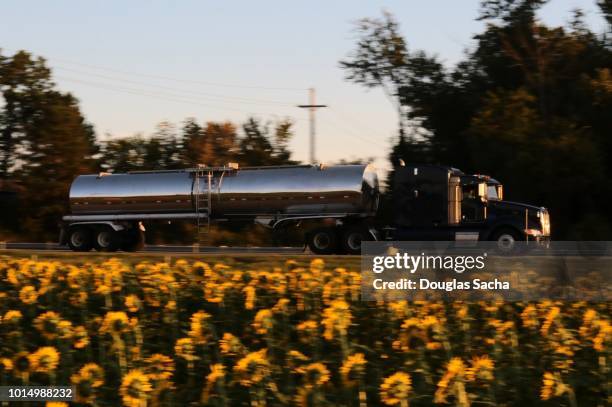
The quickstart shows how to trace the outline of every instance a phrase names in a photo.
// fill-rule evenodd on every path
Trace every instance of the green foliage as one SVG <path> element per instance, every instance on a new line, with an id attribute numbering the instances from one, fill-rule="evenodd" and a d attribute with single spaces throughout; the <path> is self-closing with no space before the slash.
<path id="1" fill-rule="evenodd" d="M 365 18 L 359 21 L 356 28 L 357 36 L 357 46 L 348 59 L 340 61 L 341 68 L 346 70 L 346 79 L 370 88 L 379 86 L 398 110 L 399 114 L 400 137 L 404 136 L 405 127 L 403 105 L 399 100 L 400 91 L 404 86 L 410 75 L 408 63 L 410 57 L 407 45 L 399 31 L 398 24 L 390 13 L 384 11 L 382 19 Z"/>
<path id="2" fill-rule="evenodd" d="M 612 25 L 612 1 L 610 0 L 599 0 L 597 3 L 602 13 L 606 19 L 609 25 Z"/>
<path id="3" fill-rule="evenodd" d="M 172 124 L 163 121 L 157 127 L 156 131 L 150 138 L 146 139 L 141 135 L 137 135 L 124 138 L 112 138 L 103 144 L 101 159 L 102 166 L 106 171 L 121 172 L 140 170 L 173 169 L 184 167 L 181 159 L 182 149 L 181 141 L 178 137 Z"/>
<path id="4" fill-rule="evenodd" d="M 500 19 L 507 22 L 512 22 L 521 19 L 533 20 L 536 10 L 549 1 L 547 0 L 481 0 L 481 12 L 479 18 L 481 20 Z"/>
<path id="5" fill-rule="evenodd" d="M 242 126 L 243 134 L 239 136 L 236 124 L 228 122 L 207 122 L 203 127 L 193 119 L 187 119 L 179 131 L 172 123 L 161 122 L 150 136 L 136 135 L 123 138 L 108 136 L 106 141 L 97 143 L 93 127 L 86 122 L 80 111 L 77 99 L 56 90 L 51 73 L 43 58 L 35 58 L 25 51 L 21 51 L 12 56 L 0 56 L 0 207 L 5 212 L 0 226 L 3 235 L 17 236 L 34 241 L 56 240 L 61 216 L 68 212 L 67 200 L 70 184 L 77 175 L 101 170 L 113 172 L 186 168 L 199 164 L 222 165 L 235 161 L 243 165 L 271 165 L 292 163 L 288 143 L 292 135 L 292 123 L 286 119 L 273 124 L 264 124 L 251 117 Z M 163 241 L 171 241 L 194 235 L 189 225 L 172 225 L 156 236 Z M 245 232 L 240 224 L 232 231 L 221 232 L 229 242 Z"/>
<path id="6" fill-rule="evenodd" d="M 27 52 L 21 51 L 10 57 L 5 57 L 0 54 L 0 89 L 3 101 L 3 105 L 0 111 L 0 129 L 1 133 L 0 146 L 0 177 L 6 178 L 13 167 L 18 161 L 19 155 L 17 151 L 20 145 L 28 143 L 27 133 L 34 123 L 33 119 L 37 117 L 37 108 L 44 104 L 45 95 L 49 93 L 53 86 L 50 76 L 50 72 L 42 58 L 34 59 Z"/>
<path id="7" fill-rule="evenodd" d="M 34 58 L 26 52 L 21 51 L 10 57 L 0 57 L 0 91 L 3 103 L 0 112 L 0 132 L 2 136 L 0 144 L 0 178 L 5 180 L 3 188 L 19 192 L 19 205 L 15 212 L 7 215 L 21 219 L 16 225 L 22 234 L 39 239 L 49 239 L 57 236 L 57 223 L 67 208 L 66 199 L 70 183 L 76 175 L 94 170 L 97 150 L 93 129 L 82 116 L 76 98 L 69 94 L 62 93 L 54 89 L 50 71 L 42 58 Z"/>
<path id="8" fill-rule="evenodd" d="M 431 163 L 451 165 L 467 171 L 491 174 L 506 184 L 507 198 L 548 206 L 551 210 L 556 238 L 572 237 L 574 228 L 580 227 L 583 236 L 595 222 L 584 220 L 595 218 L 611 221 L 607 203 L 612 197 L 612 188 L 607 178 L 612 169 L 611 118 L 609 114 L 612 107 L 610 68 L 612 64 L 612 51 L 604 34 L 596 35 L 583 23 L 581 11 L 577 10 L 569 27 L 546 27 L 535 19 L 535 12 L 546 2 L 538 0 L 487 0 L 482 2 L 480 19 L 488 21 L 485 31 L 475 36 L 477 44 L 456 67 L 448 68 L 422 51 L 404 52 L 401 61 L 393 66 L 394 75 L 388 75 L 389 59 L 387 53 L 367 52 L 370 43 L 379 44 L 374 49 L 384 49 L 406 41 L 397 39 L 398 27 L 387 13 L 384 21 L 374 20 L 378 29 L 364 30 L 364 22 L 358 23 L 359 37 L 356 52 L 342 65 L 348 72 L 347 79 L 362 85 L 389 88 L 390 85 L 363 78 L 384 78 L 395 87 L 405 120 L 413 124 L 407 137 L 400 136 L 390 155 L 394 166 L 400 158 L 407 162 Z M 609 17 L 609 2 L 599 2 L 602 12 Z M 603 238 L 601 227 L 591 237 Z M 382 30 L 391 25 L 394 30 Z"/>
<path id="9" fill-rule="evenodd" d="M 259 121 L 254 118 L 250 118 L 243 125 L 244 136 L 238 141 L 238 162 L 248 166 L 279 165 L 296 163 L 290 160 L 290 153 L 287 147 L 287 144 L 291 137 L 291 130 L 292 122 L 285 120 L 276 124 L 275 128 L 271 130 L 269 125 L 262 125 Z"/>
<path id="10" fill-rule="evenodd" d="M 183 129 L 183 136 L 185 148 L 183 152 L 184 162 L 192 167 L 198 164 L 215 165 L 223 165 L 234 160 L 237 150 L 237 142 L 238 136 L 236 126 L 230 122 L 207 122 L 203 127 L 197 124 L 194 119 L 187 119 L 184 124 Z"/>

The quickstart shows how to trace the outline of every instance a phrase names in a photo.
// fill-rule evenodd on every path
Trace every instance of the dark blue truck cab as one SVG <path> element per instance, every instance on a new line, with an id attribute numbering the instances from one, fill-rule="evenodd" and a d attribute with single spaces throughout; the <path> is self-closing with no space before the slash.
<path id="1" fill-rule="evenodd" d="M 496 241 L 501 250 L 513 251 L 516 242 L 523 241 L 543 242 L 550 240 L 550 219 L 546 208 L 515 202 L 511 202 L 503 200 L 503 186 L 495 179 L 482 175 L 470 175 L 452 167 L 429 165 L 410 165 L 396 167 L 393 183 L 394 226 L 392 236 L 393 240 L 437 240 L 444 241 L 467 240 L 483 240 Z"/>

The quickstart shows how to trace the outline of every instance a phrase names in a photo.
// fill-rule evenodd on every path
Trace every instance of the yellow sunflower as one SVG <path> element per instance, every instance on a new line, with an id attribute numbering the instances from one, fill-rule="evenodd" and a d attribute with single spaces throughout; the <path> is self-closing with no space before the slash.
<path id="1" fill-rule="evenodd" d="M 111 311 L 106 313 L 100 330 L 102 333 L 115 334 L 120 334 L 125 332 L 130 329 L 130 322 L 128 317 L 126 313 L 121 311 L 113 312 L 115 311 Z"/>
<path id="2" fill-rule="evenodd" d="M 7 358 L 0 358 L 0 373 L 4 372 L 8 372 L 12 370 L 13 368 L 13 362 L 11 359 Z"/>
<path id="3" fill-rule="evenodd" d="M 90 342 L 88 332 L 84 326 L 76 326 L 73 332 L 73 347 L 77 349 L 82 349 L 88 346 Z"/>
<path id="4" fill-rule="evenodd" d="M 412 387 L 411 376 L 403 372 L 398 372 L 389 377 L 384 380 L 380 387 L 380 391 L 381 399 L 385 405 L 390 405 L 405 404 L 409 397 Z"/>
<path id="5" fill-rule="evenodd" d="M 30 360 L 30 353 L 23 351 L 16 354 L 12 360 L 13 372 L 18 376 L 22 377 L 27 375 L 32 371 L 32 366 Z"/>
<path id="6" fill-rule="evenodd" d="M 225 376 L 225 369 L 223 364 L 219 363 L 216 364 L 210 366 L 211 370 L 211 371 L 207 376 L 207 382 L 210 383 L 214 383 L 218 381 L 220 379 Z"/>
<path id="7" fill-rule="evenodd" d="M 348 386 L 352 386 L 356 385 L 363 376 L 365 372 L 366 361 L 365 357 L 363 353 L 357 353 L 350 356 L 345 360 L 340 368 L 340 372 L 343 382 Z"/>
<path id="8" fill-rule="evenodd" d="M 73 332 L 72 324 L 70 321 L 66 320 L 61 320 L 58 324 L 57 326 L 58 336 L 60 339 L 68 339 L 72 338 Z"/>
<path id="9" fill-rule="evenodd" d="M 239 338 L 230 333 L 224 333 L 222 339 L 219 340 L 219 345 L 221 353 L 225 355 L 233 356 L 239 354 L 243 352 L 244 348 Z"/>
<path id="10" fill-rule="evenodd" d="M 19 297 L 22 302 L 27 305 L 33 304 L 37 301 L 38 297 L 38 295 L 37 291 L 34 286 L 28 285 L 21 289 L 19 293 Z"/>
<path id="11" fill-rule="evenodd" d="M 138 311 L 141 307 L 141 300 L 136 295 L 130 294 L 125 297 L 125 305 L 129 312 L 134 313 Z"/>
<path id="12" fill-rule="evenodd" d="M 58 330 L 60 322 L 62 321 L 60 315 L 52 311 L 48 311 L 35 318 L 34 325 L 41 333 L 46 339 L 51 340 L 55 339 L 58 335 Z"/>
<path id="13" fill-rule="evenodd" d="M 174 370 L 174 360 L 166 355 L 160 354 L 153 354 L 152 356 L 148 357 L 145 361 L 147 365 L 145 370 L 148 375 L 152 380 L 159 381 L 168 380 L 172 377 Z"/>
<path id="14" fill-rule="evenodd" d="M 330 378 L 330 374 L 329 371 L 323 363 L 316 362 L 318 363 L 312 363 L 297 369 L 297 372 L 303 374 L 305 386 L 309 388 L 312 387 L 320 386 L 328 382 Z"/>
<path id="15" fill-rule="evenodd" d="M 29 355 L 31 366 L 33 371 L 41 373 L 50 373 L 56 369 L 60 359 L 60 355 L 58 351 L 53 347 L 43 347 Z"/>
<path id="16" fill-rule="evenodd" d="M 78 373 L 71 376 L 71 382 L 75 387 L 76 390 L 75 401 L 79 403 L 89 404 L 94 402 L 97 395 L 95 390 L 104 384 L 104 371 L 101 367 L 94 363 L 90 363 L 83 366 Z"/>
<path id="17" fill-rule="evenodd" d="M 120 392 L 124 405 L 128 407 L 141 407 L 146 406 L 146 402 L 152 389 L 148 376 L 138 369 L 129 371 L 128 374 L 123 377 L 120 388 Z"/>
<path id="18" fill-rule="evenodd" d="M 253 326 L 257 333 L 263 335 L 271 331 L 274 325 L 274 319 L 272 311 L 268 309 L 264 309 L 257 312 L 254 319 Z"/>
<path id="19" fill-rule="evenodd" d="M 188 338 L 182 338 L 178 339 L 175 345 L 174 349 L 177 356 L 184 359 L 189 362 L 199 359 L 195 355 L 195 347 L 194 343 L 192 339 L 187 337 Z"/>
<path id="20" fill-rule="evenodd" d="M 80 376 L 91 380 L 92 384 L 91 383 L 92 387 L 96 388 L 101 387 L 104 383 L 104 370 L 98 365 L 94 363 L 88 363 L 82 367 L 79 371 Z"/>
<path id="21" fill-rule="evenodd" d="M 270 375 L 270 364 L 267 358 L 267 349 L 263 349 L 259 351 L 250 353 L 238 361 L 234 368 L 236 375 L 242 385 L 248 387 L 258 384 L 265 380 Z"/>
<path id="22" fill-rule="evenodd" d="M 198 311 L 192 315 L 191 320 L 189 335 L 191 337 L 195 340 L 196 343 L 201 344 L 207 342 L 211 334 L 209 325 L 207 321 L 210 317 L 210 315 L 203 311 Z"/>
<path id="23" fill-rule="evenodd" d="M 21 320 L 23 316 L 21 312 L 18 310 L 8 310 L 4 316 L 3 321 L 6 324 L 16 323 L 20 320 Z"/>

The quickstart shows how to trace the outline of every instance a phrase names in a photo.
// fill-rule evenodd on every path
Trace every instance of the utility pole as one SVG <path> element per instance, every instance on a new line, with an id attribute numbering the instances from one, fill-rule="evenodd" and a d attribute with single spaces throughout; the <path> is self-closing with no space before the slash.
<path id="1" fill-rule="evenodd" d="M 328 106 L 321 104 L 316 104 L 316 97 L 315 88 L 309 88 L 309 97 L 310 101 L 309 104 L 303 105 L 298 105 L 299 108 L 309 108 L 309 116 L 310 138 L 310 163 L 315 165 L 315 112 L 317 108 L 323 108 Z"/>

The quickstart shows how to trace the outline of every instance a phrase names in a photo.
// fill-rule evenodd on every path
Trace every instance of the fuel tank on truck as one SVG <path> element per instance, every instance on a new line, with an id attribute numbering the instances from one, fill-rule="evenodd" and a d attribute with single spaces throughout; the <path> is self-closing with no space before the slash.
<path id="1" fill-rule="evenodd" d="M 70 206 L 73 215 L 175 213 L 194 213 L 197 206 L 201 211 L 209 208 L 206 200 L 210 199 L 211 218 L 271 216 L 290 216 L 327 214 L 368 215 L 374 214 L 377 208 L 379 191 L 376 171 L 372 165 L 346 165 L 324 166 L 303 165 L 299 166 L 282 166 L 211 169 L 204 168 L 169 171 L 136 172 L 120 174 L 81 175 L 75 179 L 70 190 Z M 208 189 L 208 173 L 210 176 L 210 193 Z"/>

